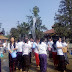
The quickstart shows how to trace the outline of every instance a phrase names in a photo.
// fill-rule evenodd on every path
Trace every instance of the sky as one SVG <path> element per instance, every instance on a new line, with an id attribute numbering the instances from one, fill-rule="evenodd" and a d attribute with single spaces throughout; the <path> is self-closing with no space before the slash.
<path id="1" fill-rule="evenodd" d="M 49 29 L 51 29 L 51 27 L 54 23 L 54 18 L 55 14 L 58 10 L 60 3 L 61 0 L 0 0 L 0 23 L 2 23 L 2 28 L 4 28 L 6 33 L 10 31 L 10 29 L 17 26 L 17 21 L 21 22 L 19 23 L 26 22 L 28 21 L 26 16 L 32 15 L 32 12 L 31 12 L 34 6 L 38 6 L 40 10 L 39 16 L 40 16 L 42 20 L 42 24 L 44 25 Z"/>

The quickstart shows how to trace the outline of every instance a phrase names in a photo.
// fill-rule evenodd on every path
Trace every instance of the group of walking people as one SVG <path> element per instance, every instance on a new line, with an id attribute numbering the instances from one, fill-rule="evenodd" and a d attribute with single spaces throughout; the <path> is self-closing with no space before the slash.
<path id="1" fill-rule="evenodd" d="M 66 65 L 70 64 L 69 63 L 69 60 L 67 55 L 68 49 L 68 45 L 65 41 L 64 39 L 63 41 L 61 37 L 59 37 L 58 40 L 53 42 L 52 39 L 49 39 L 48 45 L 49 55 L 50 61 L 52 57 L 53 59 L 55 69 L 56 68 L 60 71 L 65 72 L 66 70 Z"/>
<path id="2" fill-rule="evenodd" d="M 18 69 L 23 72 L 29 72 L 29 70 L 32 60 L 31 62 L 32 55 L 35 56 L 36 64 L 36 65 L 39 69 L 40 66 L 40 72 L 46 72 L 47 70 L 47 62 L 48 54 L 49 52 L 49 57 L 50 61 L 52 58 L 54 63 L 55 68 L 58 68 L 58 70 L 65 72 L 66 68 L 66 64 L 67 65 L 69 64 L 68 55 L 67 57 L 67 52 L 63 52 L 63 48 L 66 47 L 67 49 L 67 44 L 64 40 L 62 43 L 62 39 L 59 37 L 57 41 L 54 41 L 50 38 L 47 43 L 44 38 L 38 39 L 38 37 L 35 41 L 32 39 L 29 40 L 28 38 L 23 39 L 25 40 L 19 39 L 16 43 L 14 37 L 11 37 L 10 42 L 9 44 L 8 42 L 8 46 L 7 49 L 8 47 L 9 57 L 9 68 L 10 72 L 15 72 L 16 70 L 17 69 Z"/>

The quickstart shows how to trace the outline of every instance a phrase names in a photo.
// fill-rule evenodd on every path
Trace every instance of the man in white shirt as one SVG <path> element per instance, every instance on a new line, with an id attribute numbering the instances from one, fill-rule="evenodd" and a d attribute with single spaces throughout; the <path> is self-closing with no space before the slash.
<path id="1" fill-rule="evenodd" d="M 22 48 L 23 55 L 22 53 L 23 57 L 23 64 L 22 69 L 24 72 L 28 72 L 29 70 L 30 61 L 29 63 L 30 59 L 29 58 L 29 51 L 30 45 L 28 43 L 28 39 L 25 39 L 25 44 L 23 46 L 23 50 Z"/>
<path id="2" fill-rule="evenodd" d="M 58 67 L 59 69 L 60 70 L 64 72 L 65 72 L 66 67 L 65 63 L 65 59 L 62 49 L 63 48 L 62 44 L 61 40 L 62 41 L 60 37 L 59 38 L 57 42 L 56 41 L 57 53 L 59 61 Z"/>
<path id="3" fill-rule="evenodd" d="M 21 39 L 20 39 L 18 43 L 16 44 L 17 46 L 16 45 L 17 51 L 17 62 L 18 66 L 17 64 L 19 70 L 22 71 L 22 50 L 24 43 Z"/>
<path id="4" fill-rule="evenodd" d="M 62 50 L 63 46 L 62 45 L 61 38 L 56 42 L 57 50 L 57 55 L 64 55 Z"/>

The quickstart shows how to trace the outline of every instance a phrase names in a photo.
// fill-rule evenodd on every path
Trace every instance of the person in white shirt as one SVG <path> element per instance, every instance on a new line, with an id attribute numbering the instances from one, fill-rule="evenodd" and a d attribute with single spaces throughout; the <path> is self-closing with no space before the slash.
<path id="1" fill-rule="evenodd" d="M 40 72 L 46 72 L 47 68 L 47 46 L 45 42 L 43 41 L 45 41 L 43 37 L 41 40 L 41 44 L 38 45 L 39 54 L 40 64 Z"/>
<path id="2" fill-rule="evenodd" d="M 66 67 L 64 54 L 63 53 L 62 48 L 63 48 L 62 44 L 61 40 L 62 41 L 60 37 L 59 38 L 57 42 L 56 41 L 57 53 L 59 61 L 58 66 L 59 70 L 65 72 Z"/>
<path id="3" fill-rule="evenodd" d="M 4 52 L 6 53 L 7 44 L 6 39 L 3 44 Z"/>
<path id="4" fill-rule="evenodd" d="M 10 72 L 12 72 L 16 71 L 16 57 L 14 58 L 13 59 L 11 54 L 14 52 L 16 52 L 17 49 L 16 46 L 14 38 L 15 37 L 11 37 L 10 43 L 8 43 L 8 47 L 9 55 L 9 66 Z"/>
<path id="5" fill-rule="evenodd" d="M 29 49 L 29 53 L 30 65 L 31 63 L 31 58 L 32 54 L 31 56 L 32 51 L 32 47 L 33 43 L 31 40 L 28 40 L 28 44 L 30 45 Z"/>
<path id="6" fill-rule="evenodd" d="M 49 39 L 48 45 L 49 57 L 51 60 L 52 56 L 52 47 L 53 43 L 52 39 Z"/>
<path id="7" fill-rule="evenodd" d="M 29 55 L 29 51 L 30 45 L 28 43 L 28 39 L 26 39 L 24 40 L 25 44 L 23 46 L 22 52 L 23 52 L 22 56 L 23 54 L 23 64 L 22 69 L 24 72 L 28 72 L 29 70 L 30 61 L 29 63 L 30 60 Z"/>
<path id="8" fill-rule="evenodd" d="M 39 39 L 36 39 L 36 42 L 34 43 L 35 45 L 35 49 L 34 49 L 36 62 L 37 67 L 39 67 L 40 62 L 39 59 L 39 51 L 38 51 Z"/>
<path id="9" fill-rule="evenodd" d="M 67 52 L 64 52 L 65 60 L 67 66 L 69 64 L 69 60 L 68 57 Z M 68 45 L 65 41 L 64 39 L 62 43 L 63 47 L 66 47 L 66 49 Z"/>
<path id="10" fill-rule="evenodd" d="M 19 70 L 22 71 L 22 50 L 24 43 L 21 38 L 20 40 L 19 38 L 17 45 L 16 49 L 17 47 L 17 64 L 19 65 L 17 65 Z"/>

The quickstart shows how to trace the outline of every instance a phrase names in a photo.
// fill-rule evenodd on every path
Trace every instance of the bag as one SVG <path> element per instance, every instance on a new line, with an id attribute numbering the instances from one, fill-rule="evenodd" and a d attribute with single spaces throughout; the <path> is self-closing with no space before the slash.
<path id="1" fill-rule="evenodd" d="M 1 58 L 4 57 L 3 53 L 0 53 L 0 56 Z"/>
<path id="2" fill-rule="evenodd" d="M 33 47 L 31 47 L 35 49 L 36 47 L 36 46 L 33 42 Z"/>
<path id="3" fill-rule="evenodd" d="M 48 48 L 48 51 L 51 51 L 51 48 Z"/>
<path id="4" fill-rule="evenodd" d="M 12 52 L 11 54 L 12 58 L 16 58 L 17 56 L 16 52 Z"/>
<path id="5" fill-rule="evenodd" d="M 62 48 L 62 50 L 65 54 L 67 51 L 67 47 L 63 47 L 65 48 Z"/>

